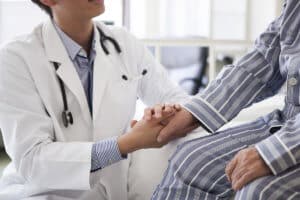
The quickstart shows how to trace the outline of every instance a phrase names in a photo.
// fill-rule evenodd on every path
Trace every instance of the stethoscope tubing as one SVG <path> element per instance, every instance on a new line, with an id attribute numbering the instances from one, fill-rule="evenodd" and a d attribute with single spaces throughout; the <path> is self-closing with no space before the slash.
<path id="1" fill-rule="evenodd" d="M 65 127 L 66 129 L 69 125 L 73 125 L 74 121 L 74 119 L 71 111 L 69 111 L 68 102 L 65 88 L 64 84 L 62 80 L 59 76 L 57 76 L 59 83 L 62 96 L 63 104 L 64 107 L 61 115 L 63 124 Z M 122 50 L 119 44 L 115 39 L 111 37 L 106 35 L 99 27 L 96 28 L 98 29 L 100 36 L 100 43 L 101 47 L 107 56 L 111 54 L 110 53 L 108 49 L 105 45 L 105 41 L 111 42 L 119 55 L 122 53 Z M 124 74 L 123 73 L 122 78 L 125 81 L 127 81 L 132 80 L 129 77 Z M 58 69 L 60 64 L 56 62 L 53 62 L 53 64 L 55 68 L 56 72 Z M 145 68 L 142 73 L 138 78 L 142 78 L 141 77 L 146 75 L 147 74 L 147 70 Z"/>

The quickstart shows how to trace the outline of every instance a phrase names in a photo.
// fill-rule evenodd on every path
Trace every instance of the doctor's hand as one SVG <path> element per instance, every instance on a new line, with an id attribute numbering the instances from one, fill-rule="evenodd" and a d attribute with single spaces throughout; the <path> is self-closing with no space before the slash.
<path id="1" fill-rule="evenodd" d="M 143 119 L 149 121 L 153 119 L 159 119 L 163 117 L 165 115 L 180 111 L 181 110 L 181 106 L 178 104 L 157 104 L 157 105 L 153 107 L 147 108 L 144 110 L 144 114 Z"/>
<path id="2" fill-rule="evenodd" d="M 252 181 L 257 179 L 257 178 L 265 176 L 270 175 L 272 174 L 270 168 L 266 165 L 264 161 L 259 154 L 255 147 L 252 147 L 245 149 L 238 152 L 235 156 L 227 165 L 225 170 L 228 180 L 232 183 L 232 187 L 235 191 L 239 190 Z"/>
<path id="3" fill-rule="evenodd" d="M 159 143 L 157 140 L 157 135 L 158 137 L 160 131 L 164 128 L 165 125 L 163 125 L 162 121 L 166 120 L 166 121 L 173 117 L 174 116 L 174 112 L 173 112 L 166 114 L 167 113 L 162 113 L 162 117 L 158 119 L 154 119 L 150 121 L 143 119 L 137 122 L 138 121 L 134 121 L 131 123 L 132 129 L 129 131 L 130 132 L 119 137 L 117 142 L 118 142 L 119 149 L 121 154 L 124 155 L 131 153 L 137 150 L 149 148 L 159 148 L 163 146 L 168 143 Z"/>
<path id="4" fill-rule="evenodd" d="M 199 127 L 201 125 L 200 124 L 196 118 L 189 112 L 185 109 L 181 107 L 180 111 L 175 114 L 175 115 L 161 131 L 157 139 L 158 142 L 162 143 L 166 143 L 170 141 L 181 137 L 185 137 L 189 132 Z"/>

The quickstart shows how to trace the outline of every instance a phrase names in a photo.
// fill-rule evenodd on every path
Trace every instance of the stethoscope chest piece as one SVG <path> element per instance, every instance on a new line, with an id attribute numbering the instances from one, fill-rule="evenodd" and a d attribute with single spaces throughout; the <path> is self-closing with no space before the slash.
<path id="1" fill-rule="evenodd" d="M 66 127 L 66 128 L 70 125 L 68 124 L 73 125 L 73 117 L 71 112 L 67 111 L 63 111 L 62 114 L 62 121 L 65 127 Z"/>

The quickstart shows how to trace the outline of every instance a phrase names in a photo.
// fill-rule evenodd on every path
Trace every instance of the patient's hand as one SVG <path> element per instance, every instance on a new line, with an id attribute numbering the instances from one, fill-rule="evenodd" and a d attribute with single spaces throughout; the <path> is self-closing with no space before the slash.
<path id="1" fill-rule="evenodd" d="M 232 188 L 236 191 L 241 189 L 246 185 L 251 182 L 261 177 L 271 175 L 272 173 L 270 169 L 266 163 L 264 161 L 255 147 L 249 147 L 249 148 L 239 151 L 235 156 L 227 165 L 225 171 L 228 179 L 232 184 Z"/>
<path id="2" fill-rule="evenodd" d="M 144 119 L 141 120 L 137 122 L 138 121 L 133 121 L 131 125 L 133 127 L 132 128 L 129 133 L 125 134 L 118 138 L 118 143 L 121 154 L 125 155 L 126 154 L 133 152 L 140 149 L 153 148 L 159 148 L 165 145 L 167 143 L 161 143 L 157 142 L 157 137 L 162 129 L 164 128 L 164 124 L 162 122 L 174 116 L 174 112 L 169 111 L 167 112 L 163 111 L 160 118 L 158 119 L 153 119 L 149 121 Z"/>
<path id="3" fill-rule="evenodd" d="M 162 121 L 161 123 L 165 125 L 165 126 L 161 131 L 157 138 L 158 142 L 164 143 L 168 143 L 168 142 L 181 137 L 184 137 L 190 132 L 196 128 L 199 127 L 199 123 L 193 116 L 193 115 L 183 108 L 178 104 L 170 104 L 168 105 L 157 105 L 154 107 L 145 109 L 144 116 L 143 118 L 149 121 L 153 120 L 154 119 L 160 119 L 162 111 L 163 112 L 175 112 L 175 115 L 172 117 Z"/>
<path id="4" fill-rule="evenodd" d="M 157 139 L 160 142 L 164 143 L 182 137 L 184 137 L 193 130 L 199 127 L 199 123 L 196 119 L 190 112 L 183 108 L 178 112 L 174 115 L 174 116 L 162 130 L 159 135 Z"/>

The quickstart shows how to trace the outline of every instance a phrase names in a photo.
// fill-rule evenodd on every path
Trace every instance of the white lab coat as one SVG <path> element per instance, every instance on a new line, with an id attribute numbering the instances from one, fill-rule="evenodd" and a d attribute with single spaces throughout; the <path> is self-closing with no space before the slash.
<path id="1" fill-rule="evenodd" d="M 93 119 L 91 118 L 85 94 L 77 73 L 52 23 L 49 21 L 38 26 L 31 34 L 8 43 L 0 50 L 0 128 L 2 129 L 6 150 L 12 161 L 5 171 L 0 184 L 0 199 L 94 199 L 127 200 L 127 175 L 130 158 L 91 174 L 91 149 L 93 142 L 125 133 L 130 121 L 134 116 L 137 96 L 150 106 L 162 102 L 175 102 L 187 100 L 188 97 L 168 80 L 166 72 L 139 41 L 122 29 L 108 27 L 100 23 L 94 23 L 108 35 L 116 39 L 119 43 L 123 51 L 120 56 L 110 43 L 106 43 L 111 53 L 108 57 L 101 48 L 99 40 L 99 33 L 96 34 L 96 49 L 97 55 L 94 65 L 94 80 Z M 63 107 L 62 97 L 57 78 L 57 74 L 65 84 L 69 107 L 73 114 L 75 124 L 67 128 L 62 125 L 61 114 Z M 57 62 L 61 64 L 57 72 L 51 62 Z M 124 73 L 130 79 L 126 82 L 121 78 Z M 145 68 L 148 72 L 145 77 L 140 75 Z"/>

